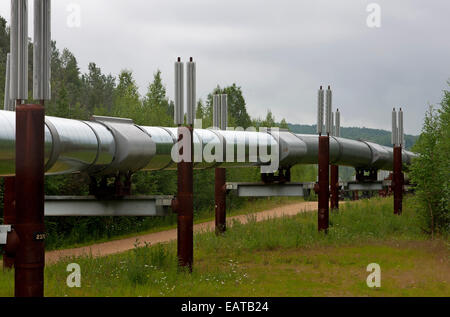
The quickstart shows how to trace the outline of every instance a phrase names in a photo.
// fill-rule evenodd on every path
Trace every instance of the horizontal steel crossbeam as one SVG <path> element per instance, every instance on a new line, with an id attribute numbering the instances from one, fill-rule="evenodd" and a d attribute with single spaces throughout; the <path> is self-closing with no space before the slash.
<path id="1" fill-rule="evenodd" d="M 304 197 L 304 188 L 302 183 L 295 183 L 275 184 L 253 183 L 227 183 L 226 188 L 230 190 L 236 191 L 239 197 L 300 197 Z"/>
<path id="2" fill-rule="evenodd" d="M 7 236 L 10 231 L 11 233 L 11 225 L 0 225 L 0 245 L 5 245 L 7 241 Z"/>
<path id="3" fill-rule="evenodd" d="M 98 200 L 93 196 L 46 196 L 45 201 L 45 216 L 166 216 L 169 212 L 173 197 L 171 196 L 129 196 L 119 200 Z"/>

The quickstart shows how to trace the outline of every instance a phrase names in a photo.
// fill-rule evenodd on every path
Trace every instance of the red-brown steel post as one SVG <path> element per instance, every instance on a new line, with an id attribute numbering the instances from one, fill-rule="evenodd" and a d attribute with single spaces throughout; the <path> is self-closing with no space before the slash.
<path id="1" fill-rule="evenodd" d="M 353 201 L 354 199 L 355 201 L 359 200 L 359 191 L 356 190 L 352 192 L 353 197 Z"/>
<path id="2" fill-rule="evenodd" d="M 394 214 L 401 215 L 402 213 L 402 208 L 403 188 L 403 184 L 402 161 L 402 146 L 394 146 L 394 169 L 393 173 L 394 191 Z"/>
<path id="3" fill-rule="evenodd" d="M 44 216 L 44 123 L 45 113 L 43 105 L 17 105 L 16 110 L 16 192 L 16 222 L 14 227 L 19 237 L 20 241 L 15 260 L 15 297 L 42 297 L 44 293 L 44 272 L 45 258 L 44 241 L 45 237 Z"/>
<path id="4" fill-rule="evenodd" d="M 329 224 L 329 136 L 319 136 L 319 156 L 318 160 L 319 166 L 319 179 L 318 210 L 318 231 L 327 231 Z"/>
<path id="5" fill-rule="evenodd" d="M 178 219 L 177 242 L 177 249 L 179 265 L 181 267 L 187 268 L 192 273 L 193 257 L 193 126 L 184 127 L 180 126 L 178 129 L 179 139 L 179 144 L 182 143 L 183 138 L 190 138 L 189 142 L 191 157 L 189 163 L 183 160 L 177 165 L 178 181 L 177 208 Z M 183 158 L 184 147 L 180 150 L 180 154 Z"/>
<path id="6" fill-rule="evenodd" d="M 14 176 L 10 177 L 4 177 L 4 214 L 3 216 L 4 220 L 4 224 L 9 225 L 13 225 L 13 228 L 16 221 L 15 204 L 15 177 Z M 14 265 L 14 254 L 9 252 L 5 251 L 3 258 L 3 269 L 12 269 Z"/>
<path id="7" fill-rule="evenodd" d="M 330 206 L 331 210 L 335 210 L 339 209 L 339 167 L 336 165 L 331 165 L 330 170 L 330 175 L 331 173 L 330 180 L 331 197 Z"/>
<path id="8" fill-rule="evenodd" d="M 216 168 L 215 171 L 215 230 L 216 234 L 223 234 L 226 230 L 226 170 L 223 168 Z"/>

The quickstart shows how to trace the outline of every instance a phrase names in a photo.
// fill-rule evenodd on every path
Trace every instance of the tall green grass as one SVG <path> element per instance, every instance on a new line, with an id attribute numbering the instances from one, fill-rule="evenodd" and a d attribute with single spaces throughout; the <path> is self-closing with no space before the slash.
<path id="1" fill-rule="evenodd" d="M 58 223 L 54 221 L 56 217 L 50 217 L 46 218 L 46 227 L 48 234 L 46 241 L 46 249 L 49 250 L 82 246 L 93 243 L 109 241 L 147 233 L 166 230 L 176 227 L 177 219 L 177 214 L 170 213 L 166 216 L 160 217 L 76 217 L 76 225 L 73 218 L 65 226 L 61 218 L 71 218 L 69 217 L 59 217 Z M 238 204 L 234 202 L 228 202 L 228 207 L 227 214 L 232 215 L 236 215 L 259 211 L 279 205 L 291 203 L 304 200 L 303 198 L 293 197 L 273 197 L 269 198 L 249 199 Z M 196 222 L 201 222 L 212 220 L 214 216 L 214 208 L 196 210 L 194 217 Z"/>
<path id="2" fill-rule="evenodd" d="M 124 253 L 101 258 L 85 257 L 67 259 L 54 265 L 46 266 L 46 296 L 201 296 L 238 294 L 251 295 L 255 282 L 246 270 L 246 264 L 238 261 L 245 261 L 248 265 L 266 252 L 302 250 L 324 247 L 354 246 L 374 241 L 426 240 L 428 236 L 422 233 L 421 226 L 410 204 L 410 200 L 406 201 L 404 214 L 400 216 L 393 215 L 392 199 L 373 199 L 355 203 L 343 204 L 340 211 L 331 214 L 329 234 L 317 233 L 317 212 L 311 212 L 258 222 L 251 215 L 247 224 L 235 222 L 224 235 L 218 236 L 211 232 L 196 234 L 194 241 L 194 271 L 191 275 L 177 268 L 176 243 L 149 245 L 143 245 L 137 241 L 134 249 Z M 82 287 L 70 289 L 65 286 L 67 276 L 66 265 L 73 262 L 80 264 L 82 271 Z M 0 296 L 12 295 L 11 285 L 12 273 L 0 273 Z M 268 273 L 272 274 L 268 265 Z"/>
<path id="3" fill-rule="evenodd" d="M 239 222 L 235 222 L 231 230 L 227 231 L 223 237 L 218 237 L 211 233 L 205 233 L 196 237 L 196 247 L 208 253 L 226 250 L 230 252 L 247 252 L 265 250 L 273 250 L 277 248 L 287 248 L 310 247 L 321 245 L 333 245 L 345 243 L 362 242 L 387 239 L 406 239 L 410 238 L 423 239 L 427 237 L 420 229 L 420 223 L 413 210 L 409 208 L 410 200 L 406 204 L 406 212 L 401 216 L 393 216 L 392 199 L 381 199 L 376 198 L 369 200 L 365 200 L 355 204 L 342 204 L 340 211 L 331 213 L 328 234 L 317 232 L 317 212 L 301 213 L 294 217 L 273 218 L 263 222 L 256 222 L 254 217 L 249 216 L 248 223 L 244 225 Z"/>

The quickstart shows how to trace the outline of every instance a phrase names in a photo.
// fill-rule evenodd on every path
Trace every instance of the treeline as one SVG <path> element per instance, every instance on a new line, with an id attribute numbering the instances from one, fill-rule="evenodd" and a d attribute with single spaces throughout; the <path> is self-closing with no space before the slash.
<path id="1" fill-rule="evenodd" d="M 81 73 L 76 57 L 67 49 L 59 50 L 53 41 L 51 66 L 52 70 L 52 100 L 46 103 L 46 115 L 86 120 L 94 114 L 130 118 L 140 125 L 157 126 L 173 126 L 174 102 L 168 98 L 160 70 L 156 70 L 148 85 L 146 94 L 141 96 L 131 70 L 123 70 L 117 77 L 103 72 L 99 66 L 94 63 L 89 64 L 87 73 Z M 157 220 L 135 217 L 109 218 L 99 218 L 61 217 L 59 218 L 46 218 L 47 228 L 49 232 L 49 245 L 56 246 L 70 239 L 74 242 L 81 242 L 96 238 L 106 237 L 145 229 L 152 226 Z M 196 117 L 203 120 L 204 127 L 212 126 L 212 96 L 216 93 L 228 94 L 230 126 L 239 126 L 245 128 L 252 126 L 279 127 L 288 128 L 284 119 L 279 125 L 269 110 L 265 119 L 252 119 L 247 112 L 245 99 L 241 87 L 233 84 L 227 87 L 214 87 L 205 100 L 198 100 Z M 156 172 L 139 172 L 133 175 L 132 184 L 132 194 L 171 195 L 176 194 L 176 171 L 158 171 Z M 45 191 L 47 195 L 88 195 L 88 178 L 84 174 L 72 174 L 72 175 L 45 177 Z M 203 210 L 214 211 L 214 170 L 195 170 L 194 188 L 195 194 L 194 205 L 196 213 Z M 9 51 L 9 32 L 5 20 L 0 17 L 0 87 L 4 87 L 6 56 Z M 228 169 L 227 181 L 260 181 L 259 168 L 248 168 L 244 169 Z M 291 173 L 296 181 L 313 181 L 316 177 L 315 166 L 296 166 Z M 32 88 L 32 60 L 33 48 L 30 42 L 29 49 L 29 87 Z M 231 208 L 242 203 L 242 199 L 228 195 L 228 204 Z M 1 103 L 3 104 L 3 88 L 0 88 Z M 4 191 L 0 189 L 0 199 Z M 32 97 L 31 90 L 28 97 Z"/>
<path id="2" fill-rule="evenodd" d="M 391 141 L 391 132 L 386 130 L 366 128 L 352 127 L 341 127 L 341 137 L 357 140 L 361 140 L 370 141 L 382 145 L 388 146 L 392 146 Z M 289 130 L 295 133 L 304 134 L 316 134 L 316 125 L 308 125 L 292 124 L 288 124 Z M 417 142 L 418 136 L 409 135 L 405 135 L 405 145 L 406 149 L 410 149 Z"/>

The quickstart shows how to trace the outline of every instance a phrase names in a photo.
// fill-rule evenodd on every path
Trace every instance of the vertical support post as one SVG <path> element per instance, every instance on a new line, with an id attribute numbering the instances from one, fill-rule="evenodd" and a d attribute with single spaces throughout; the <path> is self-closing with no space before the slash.
<path id="1" fill-rule="evenodd" d="M 226 169 L 222 168 L 216 168 L 215 171 L 215 231 L 217 235 L 222 234 L 226 231 Z M 220 99 L 219 105 L 213 108 L 216 113 L 213 115 L 220 124 L 217 125 L 222 130 L 226 130 L 227 126 L 228 107 L 227 102 L 227 94 L 223 94 L 219 95 L 217 99 L 221 98 Z"/>
<path id="2" fill-rule="evenodd" d="M 13 227 L 16 222 L 15 203 L 15 177 L 5 177 L 4 180 L 4 224 L 8 225 L 12 225 Z M 12 269 L 14 265 L 14 254 L 8 253 L 10 252 L 5 252 L 3 256 L 3 269 Z"/>
<path id="3" fill-rule="evenodd" d="M 339 208 L 339 188 L 340 190 L 339 181 L 339 166 L 335 165 L 331 165 L 330 170 L 331 175 L 330 177 L 331 187 L 330 185 L 331 191 L 331 201 L 330 205 L 331 210 L 338 210 Z M 333 135 L 337 137 L 340 137 L 340 113 L 338 108 L 334 117 L 333 130 Z"/>
<path id="4" fill-rule="evenodd" d="M 318 196 L 318 230 L 327 232 L 329 225 L 329 135 L 331 131 L 330 121 L 331 113 L 331 99 L 332 97 L 330 87 L 328 87 L 326 98 L 326 113 L 325 124 L 327 136 L 323 136 L 321 135 L 323 124 L 324 94 L 322 87 L 320 87 L 318 98 L 318 123 L 317 127 L 319 135 L 318 161 L 319 165 L 318 170 L 318 180 L 319 182 L 318 187 L 319 191 Z"/>
<path id="5" fill-rule="evenodd" d="M 15 259 L 15 297 L 44 297 L 44 270 L 45 260 L 44 241 L 45 237 L 44 216 L 44 122 L 45 112 L 43 105 L 17 105 L 16 110 L 16 215 L 15 229 L 20 240 Z"/>
<path id="6" fill-rule="evenodd" d="M 394 214 L 398 215 L 402 215 L 402 206 L 403 192 L 404 178 L 402 170 L 402 146 L 404 143 L 403 118 L 403 112 L 401 108 L 397 114 L 394 107 L 392 115 L 392 130 L 393 156 L 393 180 L 394 202 Z"/>
<path id="7" fill-rule="evenodd" d="M 318 231 L 327 231 L 329 224 L 329 136 L 319 136 L 319 161 L 318 159 L 319 167 L 319 183 L 318 206 Z"/>
<path id="8" fill-rule="evenodd" d="M 177 166 L 178 184 L 177 182 L 178 191 L 175 205 L 178 216 L 177 219 L 177 247 L 178 263 L 181 268 L 187 268 L 189 272 L 192 272 L 193 260 L 193 124 L 188 121 L 188 126 L 184 127 L 182 125 L 184 113 L 183 106 L 183 64 L 179 58 L 175 65 L 175 80 L 176 84 L 175 105 L 175 123 L 178 124 L 178 144 L 182 146 L 179 152 L 181 158 Z M 195 84 L 193 79 L 196 70 L 191 68 L 189 72 L 192 76 L 188 76 L 188 86 L 192 90 L 187 94 L 190 98 L 188 111 L 191 113 L 188 117 L 192 122 L 195 113 L 194 104 L 192 104 L 193 96 L 195 99 Z M 193 63 L 192 57 L 189 63 Z"/>
<path id="9" fill-rule="evenodd" d="M 329 220 L 330 178 L 330 136 L 331 130 L 332 94 L 330 86 L 328 86 L 326 96 L 325 127 L 327 135 L 323 137 L 319 132 L 319 200 L 318 205 L 319 209 L 318 216 L 318 230 L 328 232 Z M 323 92 L 322 87 L 320 87 L 319 94 L 319 121 L 322 116 L 320 116 L 321 111 L 323 114 Z M 318 121 L 318 126 L 323 124 Z"/>
<path id="10" fill-rule="evenodd" d="M 339 167 L 336 165 L 331 165 L 330 170 L 330 174 L 331 174 L 330 178 L 331 186 L 330 184 L 331 194 L 331 201 L 330 206 L 331 210 L 338 210 L 339 208 Z"/>
<path id="11" fill-rule="evenodd" d="M 394 214 L 398 215 L 402 214 L 402 208 L 403 188 L 403 184 L 402 161 L 402 146 L 394 146 L 394 173 L 393 177 L 394 185 Z"/>
<path id="12" fill-rule="evenodd" d="M 215 231 L 217 235 L 224 233 L 226 230 L 226 170 L 223 168 L 216 168 L 215 171 Z"/>
<path id="13" fill-rule="evenodd" d="M 189 149 L 183 147 L 180 151 L 181 157 L 184 157 L 185 151 L 191 151 L 191 161 L 182 159 L 182 161 L 177 165 L 178 183 L 177 205 L 178 207 L 177 211 L 178 217 L 177 222 L 178 226 L 177 235 L 177 249 L 179 265 L 181 267 L 187 268 L 192 273 L 193 257 L 193 164 L 192 160 L 193 130 L 192 126 L 184 127 L 180 126 L 178 129 L 179 140 L 179 144 L 183 143 L 183 140 L 188 140 L 183 144 L 188 144 Z"/>

